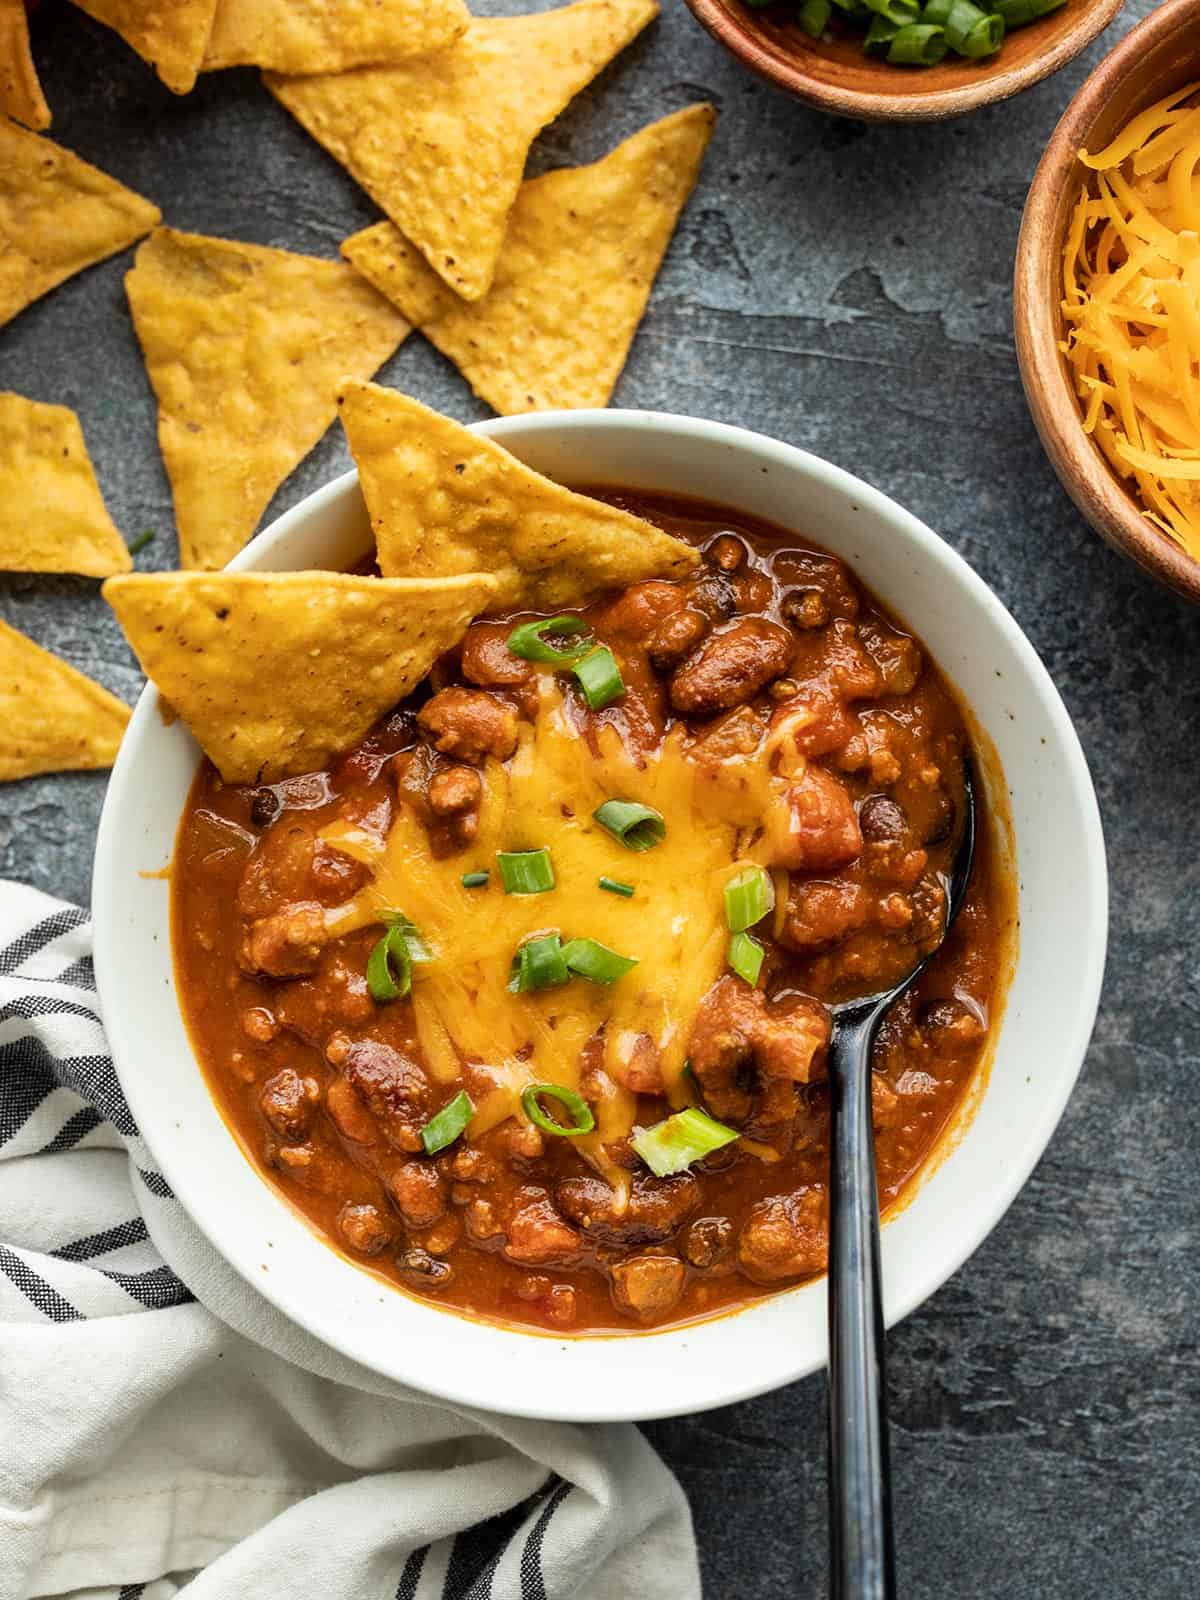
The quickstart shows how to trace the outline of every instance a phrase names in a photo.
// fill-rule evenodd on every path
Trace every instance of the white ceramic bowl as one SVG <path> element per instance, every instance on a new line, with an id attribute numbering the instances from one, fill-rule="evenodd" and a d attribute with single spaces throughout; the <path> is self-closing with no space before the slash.
<path id="1" fill-rule="evenodd" d="M 983 582 L 930 530 L 875 489 L 805 452 L 737 428 L 667 415 L 604 411 L 532 415 L 486 422 L 478 428 L 554 479 L 690 494 L 773 520 L 833 550 L 923 638 L 993 741 L 1008 781 L 1019 858 L 1021 950 L 988 1086 L 965 1137 L 883 1232 L 885 1307 L 889 1323 L 913 1310 L 962 1264 L 1002 1216 L 1047 1145 L 1080 1069 L 1098 1002 L 1106 947 L 1107 879 L 1100 820 L 1086 762 L 1061 700 L 1029 642 Z M 215 1109 L 189 1045 L 172 983 L 167 882 L 138 875 L 167 864 L 199 752 L 182 724 L 163 725 L 156 691 L 148 687 L 138 704 L 114 770 L 99 833 L 95 874 L 96 971 L 117 1070 L 140 1129 L 180 1201 L 229 1263 L 294 1321 L 365 1366 L 451 1401 L 535 1417 L 603 1421 L 667 1416 L 739 1401 L 809 1374 L 826 1361 L 826 1289 L 822 1280 L 758 1302 L 738 1314 L 660 1334 L 560 1340 L 475 1323 L 398 1292 L 325 1246 L 248 1163 Z M 307 498 L 249 546 L 234 568 L 346 567 L 371 545 L 353 472 Z"/>

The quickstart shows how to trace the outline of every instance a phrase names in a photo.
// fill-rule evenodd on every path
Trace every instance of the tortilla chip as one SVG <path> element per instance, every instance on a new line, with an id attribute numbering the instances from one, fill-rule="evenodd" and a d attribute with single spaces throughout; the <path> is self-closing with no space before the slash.
<path id="1" fill-rule="evenodd" d="M 27 15 L 24 0 L 0 0 L 0 115 L 6 114 L 31 128 L 44 129 L 51 125 L 51 113 L 43 95 L 31 54 Z"/>
<path id="2" fill-rule="evenodd" d="M 202 65 L 218 0 L 73 0 L 74 4 L 96 20 L 116 31 L 134 51 L 154 69 L 162 82 L 176 94 L 186 94 L 193 88 Z"/>
<path id="3" fill-rule="evenodd" d="M 0 620 L 0 782 L 57 771 L 101 769 L 111 767 L 131 712 L 122 701 L 48 651 Z"/>
<path id="4" fill-rule="evenodd" d="M 207 71 L 243 65 L 253 65 L 287 74 L 334 73 L 372 64 L 392 64 L 442 50 L 465 31 L 471 18 L 463 0 L 393 0 L 385 7 L 376 0 L 219 0 L 202 70 Z"/>
<path id="5" fill-rule="evenodd" d="M 350 379 L 343 387 L 338 401 L 376 539 L 380 567 L 385 577 L 440 577 L 463 572 L 491 572 L 499 583 L 493 609 L 512 604 L 550 610 L 581 604 L 599 591 L 653 578 L 680 578 L 700 564 L 697 551 L 636 516 L 568 490 L 533 471 L 502 447 L 397 392 Z"/>
<path id="6" fill-rule="evenodd" d="M 125 286 L 159 408 L 159 442 L 171 483 L 184 568 L 222 568 L 250 537 L 277 488 L 319 441 L 336 416 L 336 388 L 345 372 L 368 377 L 392 355 L 411 329 L 388 302 L 347 265 L 274 249 L 162 229 L 140 247 Z"/>
<path id="7" fill-rule="evenodd" d="M 657 0 L 577 0 L 576 4 L 542 14 L 475 20 L 456 45 L 428 59 L 406 65 L 307 78 L 266 77 L 267 86 L 304 127 L 345 167 L 454 290 L 466 299 L 475 300 L 488 291 L 532 140 L 657 13 Z"/>
<path id="8" fill-rule="evenodd" d="M 713 107 L 700 103 L 644 128 L 595 165 L 555 172 L 523 183 L 512 213 L 491 289 L 482 299 L 467 303 L 451 292 L 389 221 L 377 224 L 344 241 L 341 253 L 456 365 L 479 397 L 499 413 L 607 405 L 641 319 L 654 280 L 681 211 L 693 187 L 715 119 Z"/>
<path id="9" fill-rule="evenodd" d="M 157 207 L 55 143 L 0 119 L 0 326 L 74 274 L 122 250 L 150 231 L 161 220 Z"/>
<path id="10" fill-rule="evenodd" d="M 66 407 L 35 402 L 14 393 L 0 392 L 0 572 L 61 572 L 101 578 L 128 571 L 132 564 L 128 549 L 107 512 L 76 415 Z"/>
<path id="11" fill-rule="evenodd" d="M 186 724 L 228 783 L 271 781 L 317 769 L 364 737 L 374 722 L 418 685 L 441 654 L 459 641 L 473 617 L 488 603 L 495 585 L 480 573 L 432 581 L 400 581 L 325 572 L 240 572 L 218 574 L 138 574 L 110 579 L 102 588 L 144 670 Z"/>

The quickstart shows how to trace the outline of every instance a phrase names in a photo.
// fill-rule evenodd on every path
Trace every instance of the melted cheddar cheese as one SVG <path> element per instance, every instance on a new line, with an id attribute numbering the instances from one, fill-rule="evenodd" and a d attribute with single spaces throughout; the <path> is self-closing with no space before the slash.
<path id="1" fill-rule="evenodd" d="M 1064 251 L 1064 314 L 1070 330 L 1063 346 L 1083 410 L 1083 422 L 1118 475 L 1133 478 L 1148 517 L 1194 558 L 1200 559 L 1200 105 L 1189 104 L 1200 86 L 1193 84 L 1175 92 L 1133 119 L 1107 148 L 1094 155 L 1080 150 L 1080 161 L 1095 172 L 1095 192 L 1085 188 L 1073 215 Z"/>

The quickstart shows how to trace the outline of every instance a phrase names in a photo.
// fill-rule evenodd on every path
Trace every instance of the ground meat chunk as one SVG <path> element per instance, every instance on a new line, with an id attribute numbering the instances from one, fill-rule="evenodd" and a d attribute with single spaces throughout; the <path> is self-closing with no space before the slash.
<path id="1" fill-rule="evenodd" d="M 872 1072 L 871 1079 L 872 1121 L 875 1129 L 880 1130 L 894 1125 L 899 1115 L 901 1107 L 900 1097 L 893 1087 L 881 1073 Z"/>
<path id="2" fill-rule="evenodd" d="M 860 731 L 858 722 L 842 702 L 823 686 L 817 685 L 794 693 L 778 705 L 771 718 L 770 734 L 781 750 L 792 750 L 805 757 L 812 759 L 844 749 Z M 781 686 L 773 685 L 772 694 Z"/>
<path id="3" fill-rule="evenodd" d="M 643 1032 L 634 1036 L 626 1053 L 618 1059 L 605 1058 L 613 1077 L 625 1088 L 636 1094 L 647 1095 L 661 1095 L 664 1090 L 659 1049 L 651 1037 Z M 603 1089 L 603 1084 L 596 1084 L 598 1088 Z"/>
<path id="4" fill-rule="evenodd" d="M 461 650 L 461 666 L 463 675 L 469 682 L 482 687 L 509 687 L 524 684 L 531 680 L 535 670 L 532 663 L 513 654 L 508 648 L 507 639 L 511 629 L 507 624 L 484 623 L 474 623 L 465 634 Z"/>
<path id="5" fill-rule="evenodd" d="M 678 713 L 691 716 L 707 716 L 749 702 L 767 683 L 786 672 L 794 646 L 786 629 L 764 619 L 750 618 L 737 622 L 713 634 L 675 671 L 670 682 L 670 703 Z"/>
<path id="6" fill-rule="evenodd" d="M 668 615 L 654 630 L 645 645 L 652 664 L 658 672 L 668 673 L 698 646 L 709 632 L 711 621 L 703 612 L 690 608 L 683 608 Z"/>
<path id="7" fill-rule="evenodd" d="M 576 1299 L 574 1290 L 567 1284 L 553 1284 L 550 1279 L 541 1275 L 530 1275 L 521 1280 L 517 1289 L 518 1298 L 536 1308 L 546 1320 L 560 1326 L 569 1326 L 574 1322 L 576 1315 Z"/>
<path id="8" fill-rule="evenodd" d="M 506 1230 L 505 1254 L 512 1260 L 529 1265 L 561 1264 L 566 1265 L 577 1259 L 582 1247 L 582 1241 L 578 1232 L 564 1221 L 543 1190 L 522 1190 Z"/>
<path id="9" fill-rule="evenodd" d="M 347 1204 L 342 1207 L 337 1220 L 338 1229 L 344 1241 L 353 1249 L 368 1256 L 378 1256 L 392 1241 L 393 1235 L 391 1226 L 376 1206 L 369 1204 Z"/>
<path id="10" fill-rule="evenodd" d="M 740 538 L 730 532 L 717 536 L 706 548 L 704 552 L 707 559 L 722 572 L 731 573 L 737 571 L 745 562 L 747 555 L 746 547 Z"/>
<path id="11" fill-rule="evenodd" d="M 278 1021 L 267 1007 L 253 1006 L 243 1011 L 241 1021 L 243 1032 L 248 1039 L 256 1043 L 263 1044 L 271 1042 L 278 1034 L 280 1030 Z"/>
<path id="12" fill-rule="evenodd" d="M 947 998 L 931 1002 L 920 1011 L 918 1022 L 922 1033 L 929 1043 L 938 1053 L 949 1056 L 975 1047 L 985 1032 L 985 1025 L 975 1011 L 957 999 Z"/>
<path id="13" fill-rule="evenodd" d="M 877 623 L 859 623 L 859 635 L 880 676 L 885 695 L 906 695 L 912 692 L 920 677 L 923 665 L 921 651 L 913 639 L 885 628 Z"/>
<path id="14" fill-rule="evenodd" d="M 772 1079 L 787 1085 L 809 1082 L 816 1074 L 831 1034 L 831 1022 L 824 1005 L 799 995 L 780 1005 L 769 1006 L 764 994 L 733 975 L 725 975 L 708 991 L 697 1012 L 689 1042 L 689 1061 L 707 1105 L 717 1118 L 743 1125 L 753 1114 L 757 1102 L 770 1092 Z M 790 1095 L 772 1095 L 772 1108 L 786 1108 L 791 1104 Z"/>
<path id="15" fill-rule="evenodd" d="M 662 1242 L 670 1237 L 700 1202 L 700 1190 L 696 1179 L 689 1172 L 662 1179 L 641 1172 L 635 1176 L 625 1211 L 618 1210 L 612 1188 L 602 1178 L 589 1176 L 565 1179 L 556 1188 L 556 1200 L 562 1212 L 581 1228 L 586 1238 L 601 1245 L 627 1248 Z"/>
<path id="16" fill-rule="evenodd" d="M 428 1161 L 419 1159 L 395 1165 L 387 1174 L 384 1181 L 389 1194 L 406 1223 L 413 1228 L 429 1227 L 440 1219 L 445 1212 L 445 1184 L 437 1169 Z"/>
<path id="17" fill-rule="evenodd" d="M 690 758 L 707 768 L 719 769 L 723 763 L 739 756 L 751 754 L 757 749 L 766 730 L 764 720 L 753 708 L 743 706 L 713 720 L 692 743 L 689 748 Z"/>
<path id="18" fill-rule="evenodd" d="M 260 1106 L 263 1114 L 275 1133 L 288 1144 L 299 1144 L 307 1138 L 315 1109 L 320 1099 L 320 1085 L 312 1077 L 303 1077 L 291 1067 L 285 1067 L 268 1079 L 263 1086 L 260 1097 Z"/>
<path id="19" fill-rule="evenodd" d="M 809 881 L 790 884 L 788 903 L 779 942 L 791 949 L 805 953 L 842 940 L 869 924 L 873 911 L 873 898 L 865 885 L 851 882 Z"/>
<path id="20" fill-rule="evenodd" d="M 831 612 L 828 600 L 823 591 L 817 588 L 794 590 L 784 596 L 781 608 L 785 618 L 797 631 L 809 631 L 824 627 L 830 619 Z"/>
<path id="21" fill-rule="evenodd" d="M 345 1078 L 339 1075 L 333 1079 L 326 1092 L 326 1111 L 340 1135 L 353 1142 L 368 1145 L 376 1144 L 379 1139 L 379 1130 L 371 1114 Z"/>
<path id="22" fill-rule="evenodd" d="M 661 580 L 650 580 L 630 587 L 606 606 L 598 619 L 598 624 L 604 635 L 634 644 L 645 645 L 665 618 L 685 605 L 683 591 L 675 584 Z"/>
<path id="23" fill-rule="evenodd" d="M 412 1059 L 384 1043 L 373 1040 L 360 1040 L 351 1044 L 343 1065 L 343 1074 L 360 1100 L 376 1120 L 388 1141 L 403 1149 L 412 1148 L 413 1136 L 427 1119 L 428 1085 L 422 1068 Z"/>
<path id="24" fill-rule="evenodd" d="M 838 780 L 822 768 L 810 764 L 789 786 L 788 797 L 789 816 L 786 832 L 775 836 L 774 864 L 792 871 L 830 871 L 857 858 L 862 853 L 863 839 L 850 795 Z"/>
<path id="25" fill-rule="evenodd" d="M 456 849 L 465 848 L 477 836 L 482 792 L 482 783 L 479 773 L 470 766 L 457 765 L 441 770 L 434 775 L 428 788 L 428 801 L 431 811 L 443 822 L 449 844 Z"/>
<path id="26" fill-rule="evenodd" d="M 826 1269 L 828 1232 L 826 1199 L 821 1190 L 807 1189 L 788 1195 L 771 1197 L 758 1202 L 752 1209 L 743 1227 L 738 1245 L 738 1261 L 743 1271 L 760 1283 L 811 1276 Z"/>
<path id="27" fill-rule="evenodd" d="M 856 624 L 840 618 L 830 624 L 826 638 L 826 670 L 838 694 L 847 701 L 876 698 L 884 691 L 883 678 L 860 638 Z"/>
<path id="28" fill-rule="evenodd" d="M 317 902 L 330 907 L 352 897 L 369 876 L 366 868 L 318 838 L 315 819 L 293 815 L 283 817 L 265 833 L 248 860 L 238 887 L 237 909 L 244 918 L 255 919 L 290 908 L 292 902 Z"/>
<path id="29" fill-rule="evenodd" d="M 518 720 L 516 711 L 512 705 L 483 690 L 452 687 L 440 691 L 429 700 L 418 715 L 418 723 L 422 731 L 438 751 L 462 761 L 479 764 L 488 756 L 504 761 L 515 752 L 518 735 Z"/>
<path id="30" fill-rule="evenodd" d="M 245 972 L 279 978 L 303 977 L 315 970 L 327 939 L 323 908 L 315 902 L 304 902 L 250 922 L 243 930 L 238 951 L 238 963 Z"/>
<path id="31" fill-rule="evenodd" d="M 618 1309 L 647 1321 L 663 1317 L 679 1302 L 686 1282 L 686 1269 L 682 1261 L 673 1257 L 643 1255 L 618 1263 L 611 1268 L 613 1300 Z"/>
<path id="32" fill-rule="evenodd" d="M 685 1260 L 698 1270 L 709 1271 L 727 1264 L 733 1252 L 733 1225 L 727 1217 L 710 1216 L 697 1219 L 685 1230 L 680 1245 L 681 1252 Z"/>

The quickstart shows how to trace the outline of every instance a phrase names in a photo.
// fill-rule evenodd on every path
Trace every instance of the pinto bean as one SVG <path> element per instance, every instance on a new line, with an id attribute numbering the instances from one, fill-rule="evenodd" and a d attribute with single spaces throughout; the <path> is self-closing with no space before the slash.
<path id="1" fill-rule="evenodd" d="M 440 1173 L 426 1160 L 419 1159 L 398 1164 L 385 1175 L 385 1186 L 405 1222 L 413 1229 L 430 1226 L 440 1220 L 445 1211 L 445 1185 Z"/>
<path id="2" fill-rule="evenodd" d="M 393 1235 L 391 1227 L 376 1206 L 369 1204 L 347 1204 L 342 1207 L 337 1220 L 338 1228 L 345 1242 L 353 1249 L 368 1256 L 377 1256 L 392 1242 Z"/>
<path id="3" fill-rule="evenodd" d="M 871 843 L 889 843 L 903 841 L 908 833 L 907 820 L 899 804 L 882 793 L 870 796 L 862 802 L 858 814 L 859 827 L 864 840 Z"/>
<path id="4" fill-rule="evenodd" d="M 463 761 L 479 765 L 488 755 L 503 761 L 514 753 L 517 743 L 517 713 L 510 704 L 483 690 L 454 687 L 442 690 L 433 696 L 419 712 L 417 720 L 422 731 L 438 751 Z"/>
<path id="5" fill-rule="evenodd" d="M 789 787 L 787 803 L 789 808 L 788 829 L 778 838 L 773 864 L 791 871 L 830 871 L 855 859 L 862 853 L 863 839 L 850 795 L 834 776 L 822 768 L 809 764 Z"/>
<path id="6" fill-rule="evenodd" d="M 398 1252 L 395 1261 L 400 1277 L 414 1287 L 423 1291 L 445 1288 L 453 1278 L 453 1270 L 449 1263 L 434 1257 L 426 1250 L 419 1247 L 411 1247 Z"/>
<path id="7" fill-rule="evenodd" d="M 315 1079 L 301 1076 L 292 1067 L 285 1067 L 268 1079 L 263 1086 L 260 1098 L 260 1106 L 264 1116 L 281 1139 L 290 1144 L 299 1144 L 305 1140 L 310 1128 L 314 1111 L 320 1099 L 320 1088 Z"/>
<path id="8" fill-rule="evenodd" d="M 687 1262 L 698 1270 L 709 1271 L 726 1263 L 733 1251 L 733 1226 L 727 1217 L 710 1216 L 698 1219 L 690 1224 L 684 1234 L 680 1246 L 682 1255 Z"/>
<path id="9" fill-rule="evenodd" d="M 711 621 L 704 613 L 688 607 L 672 612 L 656 627 L 647 640 L 646 647 L 652 664 L 658 672 L 668 673 L 699 645 L 711 628 Z"/>
<path id="10" fill-rule="evenodd" d="M 781 1005 L 769 1006 L 764 993 L 727 974 L 708 990 L 695 1016 L 689 1042 L 689 1060 L 707 1104 L 717 1118 L 743 1124 L 753 1114 L 756 1100 L 768 1096 L 772 1079 L 787 1085 L 810 1082 L 829 1042 L 831 1027 L 828 1011 L 818 1002 L 799 995 Z M 770 1097 L 773 1110 L 786 1109 L 793 1097 L 777 1094 Z"/>
<path id="11" fill-rule="evenodd" d="M 343 1074 L 362 1103 L 373 1116 L 389 1142 L 401 1149 L 412 1148 L 414 1136 L 425 1121 L 428 1107 L 428 1084 L 421 1067 L 409 1057 L 384 1043 L 369 1039 L 352 1042 L 343 1065 Z"/>
<path id="12" fill-rule="evenodd" d="M 786 671 L 792 653 L 792 641 L 784 628 L 759 618 L 748 618 L 714 633 L 675 671 L 670 684 L 671 705 L 679 713 L 692 716 L 707 716 L 749 702 L 766 684 Z"/>
<path id="13" fill-rule="evenodd" d="M 562 1212 L 579 1226 L 586 1238 L 599 1244 L 626 1248 L 661 1242 L 671 1236 L 700 1201 L 700 1190 L 696 1179 L 689 1172 L 662 1179 L 643 1173 L 635 1175 L 627 1206 L 622 1212 L 617 1209 L 612 1189 L 603 1179 L 590 1176 L 566 1179 L 557 1186 L 556 1199 Z"/>
<path id="14" fill-rule="evenodd" d="M 464 637 L 461 652 L 461 666 L 463 675 L 469 682 L 484 687 L 515 686 L 529 682 L 534 674 L 533 664 L 509 651 L 507 643 L 509 625 L 485 623 L 473 623 Z"/>

